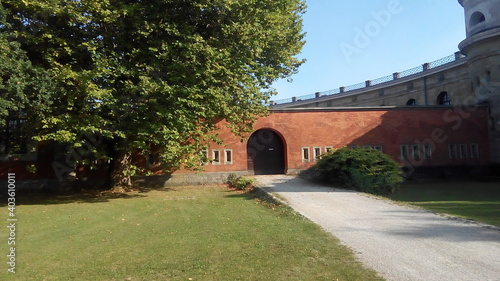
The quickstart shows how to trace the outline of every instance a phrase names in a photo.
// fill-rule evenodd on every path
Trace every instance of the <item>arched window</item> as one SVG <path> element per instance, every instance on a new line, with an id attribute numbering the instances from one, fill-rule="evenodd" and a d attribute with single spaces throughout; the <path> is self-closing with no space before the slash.
<path id="1" fill-rule="evenodd" d="M 485 21 L 485 17 L 483 13 L 479 12 L 475 12 L 471 15 L 470 22 L 470 27 L 472 27 L 480 23 Z"/>
<path id="2" fill-rule="evenodd" d="M 409 99 L 407 103 L 405 104 L 408 106 L 414 106 L 418 105 L 417 101 L 414 99 Z"/>
<path id="3" fill-rule="evenodd" d="M 437 104 L 440 105 L 451 105 L 451 100 L 449 94 L 446 92 L 441 92 L 438 96 L 437 100 Z"/>

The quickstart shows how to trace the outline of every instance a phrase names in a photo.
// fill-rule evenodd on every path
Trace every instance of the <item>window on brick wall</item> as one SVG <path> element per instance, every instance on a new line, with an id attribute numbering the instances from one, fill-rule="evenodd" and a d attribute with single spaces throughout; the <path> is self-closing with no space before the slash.
<path id="1" fill-rule="evenodd" d="M 450 144 L 448 145 L 449 157 L 451 159 L 456 159 L 457 157 L 457 148 L 456 144 Z"/>
<path id="2" fill-rule="evenodd" d="M 221 163 L 221 151 L 219 150 L 214 149 L 213 151 L 212 149 L 212 164 L 215 165 L 220 165 Z"/>
<path id="3" fill-rule="evenodd" d="M 470 145 L 471 153 L 471 158 L 475 158 L 475 159 L 479 158 L 479 149 L 477 144 L 472 144 Z"/>
<path id="4" fill-rule="evenodd" d="M 420 160 L 420 146 L 418 145 L 412 145 L 412 159 L 415 160 Z"/>
<path id="5" fill-rule="evenodd" d="M 224 152 L 225 155 L 224 159 L 224 163 L 225 165 L 229 165 L 233 164 L 233 154 L 232 149 L 225 149 Z"/>
<path id="6" fill-rule="evenodd" d="M 383 152 L 383 146 L 381 145 L 375 145 L 373 148 L 378 151 L 381 152 Z"/>
<path id="7" fill-rule="evenodd" d="M 424 144 L 424 159 L 432 159 L 432 148 L 431 144 Z"/>
<path id="8" fill-rule="evenodd" d="M 466 144 L 460 144 L 459 149 L 460 157 L 461 159 L 465 159 L 468 158 L 468 145 Z"/>
<path id="9" fill-rule="evenodd" d="M 305 162 L 310 162 L 310 152 L 309 147 L 304 147 L 301 149 L 302 153 L 302 161 Z"/>
<path id="10" fill-rule="evenodd" d="M 331 146 L 325 146 L 325 152 L 329 152 L 329 151 L 333 150 L 333 147 Z"/>
<path id="11" fill-rule="evenodd" d="M 314 147 L 313 149 L 313 153 L 314 161 L 318 161 L 320 159 L 321 155 L 321 147 Z"/>
<path id="12" fill-rule="evenodd" d="M 408 145 L 401 145 L 400 148 L 400 153 L 401 153 L 400 157 L 402 160 L 406 160 L 409 159 L 409 149 Z"/>

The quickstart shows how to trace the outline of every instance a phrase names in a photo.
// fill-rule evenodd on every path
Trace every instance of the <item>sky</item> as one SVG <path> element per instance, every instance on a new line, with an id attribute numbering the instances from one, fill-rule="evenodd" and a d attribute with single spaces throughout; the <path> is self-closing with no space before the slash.
<path id="1" fill-rule="evenodd" d="M 299 69 L 298 73 L 287 79 L 277 81 L 273 86 L 279 93 L 271 98 L 275 101 L 288 98 L 303 96 L 363 82 L 406 70 L 448 56 L 458 51 L 458 44 L 465 39 L 465 29 L 464 10 L 456 0 L 306 0 L 308 8 L 303 20 L 306 44 L 298 58 L 307 60 Z"/>

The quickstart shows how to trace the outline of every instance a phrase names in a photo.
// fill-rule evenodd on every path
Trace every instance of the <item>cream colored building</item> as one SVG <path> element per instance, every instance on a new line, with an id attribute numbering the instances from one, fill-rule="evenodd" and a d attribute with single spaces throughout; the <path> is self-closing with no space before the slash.
<path id="1" fill-rule="evenodd" d="M 473 105 L 489 105 L 489 117 L 491 160 L 493 164 L 500 165 L 500 0 L 457 0 L 464 9 L 465 15 L 466 38 L 459 45 L 460 52 L 451 55 L 440 60 L 424 64 L 409 70 L 393 74 L 377 79 L 312 95 L 272 102 L 271 109 L 327 107 L 422 106 L 448 106 L 459 113 L 463 118 L 467 118 L 467 110 L 473 110 Z"/>

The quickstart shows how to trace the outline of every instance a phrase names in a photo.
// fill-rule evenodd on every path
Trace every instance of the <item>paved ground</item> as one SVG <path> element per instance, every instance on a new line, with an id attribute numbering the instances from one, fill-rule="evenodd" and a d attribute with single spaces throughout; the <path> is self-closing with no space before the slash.
<path id="1" fill-rule="evenodd" d="M 388 280 L 429 280 L 433 281 L 444 280 L 449 281 L 468 280 L 500 280 L 500 230 L 462 220 L 452 219 L 425 211 L 401 205 L 361 193 L 321 186 L 291 176 L 258 176 L 259 186 L 265 190 L 277 194 L 283 198 L 297 211 L 320 225 L 339 239 L 356 253 L 359 259 Z"/>

